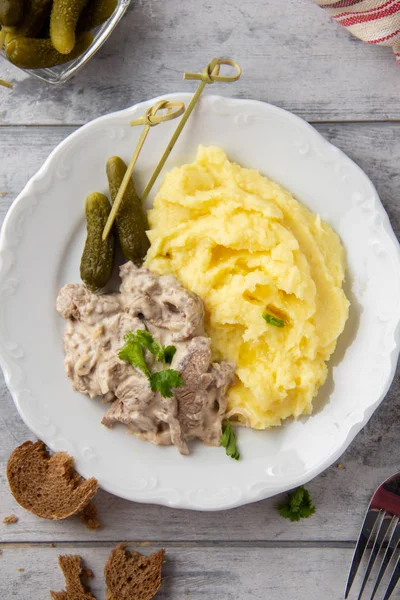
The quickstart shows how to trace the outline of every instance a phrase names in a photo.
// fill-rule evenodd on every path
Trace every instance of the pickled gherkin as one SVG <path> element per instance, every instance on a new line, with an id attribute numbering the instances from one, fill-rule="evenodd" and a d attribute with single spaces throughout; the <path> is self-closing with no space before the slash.
<path id="1" fill-rule="evenodd" d="M 146 232 L 148 225 L 147 217 L 136 191 L 131 178 L 116 216 L 115 222 L 119 240 L 122 251 L 126 259 L 131 261 L 138 265 L 141 265 L 150 245 Z M 122 181 L 127 170 L 127 166 L 121 158 L 117 156 L 113 156 L 107 160 L 106 170 L 108 179 L 111 198 L 112 202 L 114 202 Z"/>
<path id="2" fill-rule="evenodd" d="M 7 35 L 6 42 L 6 56 L 12 63 L 21 68 L 31 69 L 46 68 L 65 63 L 79 56 L 89 47 L 93 40 L 93 36 L 90 32 L 86 32 L 79 37 L 73 51 L 69 54 L 62 54 L 56 51 L 53 46 L 50 39 L 40 39 L 24 37 L 16 37 L 9 41 Z"/>
<path id="3" fill-rule="evenodd" d="M 53 0 L 53 4 L 50 23 L 50 35 L 54 48 L 59 52 L 63 54 L 68 54 L 74 49 L 76 38 L 76 28 L 79 17 L 88 0 Z"/>
<path id="4" fill-rule="evenodd" d="M 83 9 L 78 21 L 77 27 L 77 31 L 88 31 L 103 24 L 113 13 L 115 11 L 117 4 L 117 0 L 89 0 L 88 4 Z"/>
<path id="5" fill-rule="evenodd" d="M 114 235 L 113 230 L 105 241 L 102 240 L 102 234 L 109 215 L 111 210 L 111 206 L 107 197 L 100 193 L 92 193 L 86 198 L 85 209 L 87 224 L 87 238 L 81 260 L 80 269 L 81 278 L 90 290 L 97 291 L 106 285 L 111 275 L 113 265 L 114 249 Z"/>
<path id="6" fill-rule="evenodd" d="M 17 27 L 9 28 L 8 40 L 19 36 L 31 38 L 35 37 L 41 30 L 46 20 L 50 15 L 53 0 L 28 0 L 29 3 L 22 20 Z"/>
<path id="7" fill-rule="evenodd" d="M 7 27 L 11 27 L 19 24 L 23 16 L 24 10 L 24 0 L 0 0 L 0 24 Z"/>

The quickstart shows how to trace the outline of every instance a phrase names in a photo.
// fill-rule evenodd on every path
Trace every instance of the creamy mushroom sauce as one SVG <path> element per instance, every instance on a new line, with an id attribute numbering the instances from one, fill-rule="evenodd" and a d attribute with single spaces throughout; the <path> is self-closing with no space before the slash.
<path id="1" fill-rule="evenodd" d="M 72 382 L 73 388 L 93 398 L 102 396 L 104 401 L 112 403 L 101 423 L 110 428 L 117 422 L 123 423 L 137 435 L 155 444 L 176 445 L 182 454 L 189 454 L 187 441 L 196 437 L 208 445 L 220 445 L 221 425 L 226 409 L 226 393 L 234 378 L 234 365 L 226 362 L 211 363 L 210 338 L 204 332 L 204 311 L 201 299 L 187 290 L 172 276 L 158 276 L 145 268 L 138 268 L 129 262 L 120 268 L 121 280 L 120 293 L 100 295 L 92 294 L 83 284 L 69 284 L 62 288 L 57 299 L 57 310 L 68 323 L 64 334 L 65 356 L 65 369 Z M 173 398 L 165 398 L 151 390 L 148 380 L 142 372 L 118 357 L 118 351 L 124 344 L 124 336 L 129 331 L 134 331 L 144 329 L 164 345 L 174 345 L 177 350 L 170 367 L 180 372 L 183 380 L 183 387 L 177 388 Z M 146 351 L 145 357 L 150 369 L 154 363 L 154 357 Z"/>

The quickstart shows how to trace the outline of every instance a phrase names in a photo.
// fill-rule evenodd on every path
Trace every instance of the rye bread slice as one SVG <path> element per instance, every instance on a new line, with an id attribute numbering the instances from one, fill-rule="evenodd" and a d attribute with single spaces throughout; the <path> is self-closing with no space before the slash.
<path id="1" fill-rule="evenodd" d="M 73 467 L 73 459 L 65 452 L 58 452 L 51 457 L 43 442 L 39 441 L 35 443 L 27 441 L 13 451 L 9 459 L 7 467 L 7 476 L 11 492 L 16 500 L 22 507 L 43 518 L 58 520 L 67 518 L 78 513 L 86 506 L 96 493 L 98 489 L 98 481 L 93 478 L 84 481 Z"/>
<path id="2" fill-rule="evenodd" d="M 61 555 L 58 562 L 60 567 L 63 572 L 66 584 L 66 589 L 59 592 L 50 591 L 51 597 L 55 600 L 96 600 L 87 587 L 83 585 L 81 578 L 83 575 L 82 560 L 80 556 L 76 555 Z"/>
<path id="3" fill-rule="evenodd" d="M 161 585 L 161 569 L 165 554 L 165 550 L 161 550 L 147 557 L 133 551 L 132 552 L 125 550 L 125 545 L 121 544 L 112 551 L 106 563 L 104 571 L 107 587 L 107 600 L 150 600 L 155 596 Z"/>

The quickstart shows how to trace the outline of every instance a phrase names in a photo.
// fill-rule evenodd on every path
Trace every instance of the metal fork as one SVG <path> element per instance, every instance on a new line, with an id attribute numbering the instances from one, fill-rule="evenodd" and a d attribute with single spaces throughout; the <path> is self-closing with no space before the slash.
<path id="1" fill-rule="evenodd" d="M 365 517 L 356 546 L 349 574 L 345 592 L 345 599 L 347 599 L 361 562 L 367 548 L 371 548 L 371 553 L 369 557 L 364 577 L 358 597 L 361 600 L 375 563 L 379 555 L 381 560 L 379 569 L 370 600 L 375 598 L 387 568 L 392 560 L 393 570 L 383 600 L 389 600 L 400 578 L 400 472 L 388 479 L 377 489 L 372 498 Z"/>

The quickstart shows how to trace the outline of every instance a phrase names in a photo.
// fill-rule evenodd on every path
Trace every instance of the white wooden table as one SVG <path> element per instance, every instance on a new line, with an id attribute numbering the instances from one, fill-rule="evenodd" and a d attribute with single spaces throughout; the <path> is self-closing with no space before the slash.
<path id="1" fill-rule="evenodd" d="M 243 78 L 233 87 L 215 86 L 213 92 L 265 100 L 290 110 L 315 124 L 317 129 L 354 159 L 373 180 L 398 234 L 400 225 L 400 71 L 389 49 L 364 45 L 329 20 L 326 14 L 309 0 L 207 0 L 203 3 L 196 0 L 136 0 L 116 31 L 91 63 L 72 82 L 56 89 L 28 77 L 1 60 L 0 74 L 16 83 L 14 91 L 0 90 L 1 159 L 0 164 L 0 222 L 18 193 L 56 145 L 80 125 L 100 115 L 114 111 L 159 94 L 195 89 L 195 84 L 181 82 L 183 70 L 201 70 L 213 56 L 224 56 L 237 60 L 243 68 Z M 167 551 L 164 582 L 158 600 L 338 600 L 342 597 L 346 574 L 363 513 L 371 493 L 381 480 L 399 469 L 400 384 L 398 374 L 385 401 L 342 458 L 343 469 L 335 465 L 308 485 L 318 510 L 312 518 L 299 523 L 286 522 L 276 511 L 277 498 L 223 513 L 198 513 L 130 503 L 100 491 L 97 500 L 103 529 L 91 533 L 76 519 L 55 523 L 36 518 L 19 507 L 9 493 L 5 475 L 6 462 L 13 448 L 32 436 L 19 418 L 4 381 L 0 378 L 0 521 L 12 512 L 20 518 L 16 525 L 0 525 L 0 599 L 7 600 L 48 599 L 50 589 L 61 590 L 64 581 L 56 565 L 58 553 L 80 553 L 96 574 L 92 587 L 98 600 L 104 600 L 103 566 L 112 546 L 121 541 L 129 541 L 132 547 L 147 553 L 164 546 Z"/>

